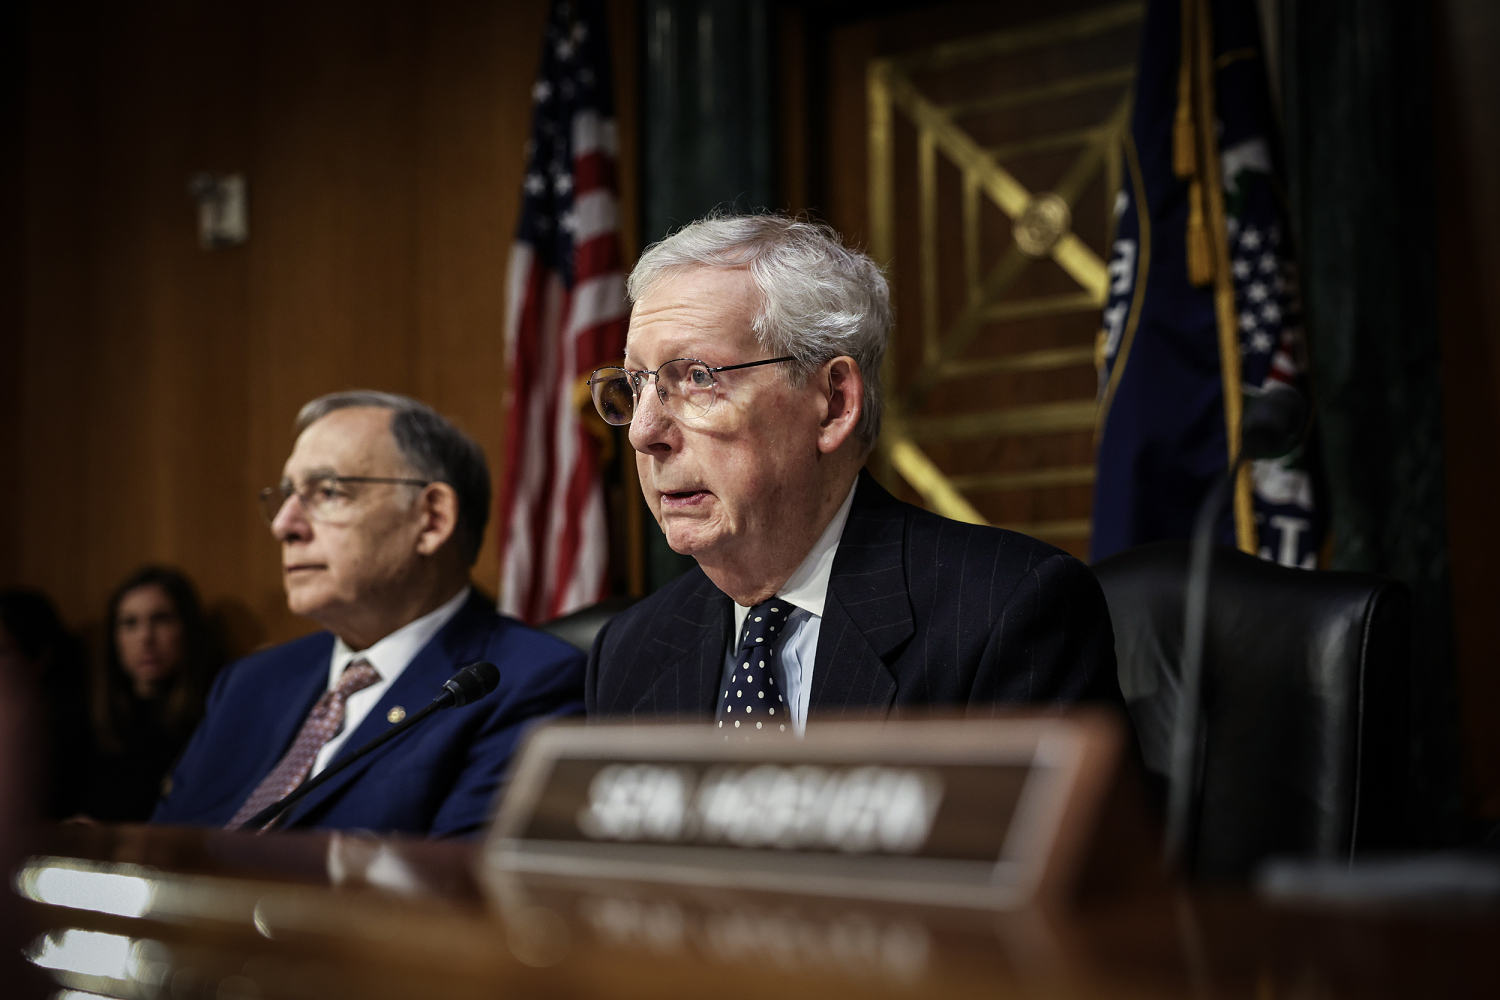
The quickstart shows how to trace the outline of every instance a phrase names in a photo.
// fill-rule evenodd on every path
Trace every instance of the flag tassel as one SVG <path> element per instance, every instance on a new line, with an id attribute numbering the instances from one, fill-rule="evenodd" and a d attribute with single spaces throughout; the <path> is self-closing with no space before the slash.
<path id="1" fill-rule="evenodd" d="M 1189 281 L 1196 286 L 1205 286 L 1213 282 L 1215 275 L 1214 261 L 1215 257 L 1207 225 L 1204 207 L 1204 192 L 1202 183 L 1195 178 L 1190 184 L 1189 197 L 1189 210 L 1186 237 L 1187 242 L 1186 249 Z"/>

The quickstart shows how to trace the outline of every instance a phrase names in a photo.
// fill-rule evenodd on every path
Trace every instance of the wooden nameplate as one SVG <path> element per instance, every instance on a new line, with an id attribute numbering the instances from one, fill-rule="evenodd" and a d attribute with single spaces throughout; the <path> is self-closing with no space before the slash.
<path id="1" fill-rule="evenodd" d="M 1125 728 L 1107 711 L 1078 710 L 1064 714 L 1020 714 L 988 719 L 930 719 L 881 722 L 817 722 L 803 739 L 729 740 L 702 724 L 622 725 L 550 724 L 531 733 L 483 850 L 489 872 L 733 887 L 934 905 L 1009 909 L 1066 896 L 1076 885 L 1124 759 Z"/>

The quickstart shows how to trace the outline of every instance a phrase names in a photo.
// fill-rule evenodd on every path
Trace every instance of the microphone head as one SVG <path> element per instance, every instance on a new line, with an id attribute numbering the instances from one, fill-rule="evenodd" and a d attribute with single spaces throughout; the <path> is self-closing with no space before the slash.
<path id="1" fill-rule="evenodd" d="M 1246 387 L 1243 394 L 1244 404 L 1242 413 L 1240 454 L 1244 460 L 1276 458 L 1289 453 L 1299 445 L 1308 424 L 1309 410 L 1305 397 L 1293 387 L 1278 381 L 1259 388 Z"/>
<path id="2" fill-rule="evenodd" d="M 457 707 L 469 704 L 487 695 L 497 687 L 500 679 L 500 671 L 494 664 L 486 661 L 476 661 L 463 667 L 447 681 L 443 685 L 444 691 L 452 696 L 452 706 Z"/>

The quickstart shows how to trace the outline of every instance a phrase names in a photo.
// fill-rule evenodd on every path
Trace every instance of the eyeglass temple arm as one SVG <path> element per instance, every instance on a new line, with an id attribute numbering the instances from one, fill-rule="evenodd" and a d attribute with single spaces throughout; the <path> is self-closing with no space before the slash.
<path id="1" fill-rule="evenodd" d="M 795 356 L 783 356 L 775 358 L 724 366 L 711 367 L 710 371 L 714 372 L 729 371 L 763 365 L 788 361 L 796 360 Z"/>

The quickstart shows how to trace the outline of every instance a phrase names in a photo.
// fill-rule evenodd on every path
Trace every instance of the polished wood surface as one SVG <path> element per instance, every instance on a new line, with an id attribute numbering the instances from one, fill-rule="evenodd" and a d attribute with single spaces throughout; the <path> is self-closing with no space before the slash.
<path id="1" fill-rule="evenodd" d="M 310 833 L 265 836 L 168 828 L 64 826 L 40 830 L 14 881 L 28 958 L 44 971 L 38 989 L 73 987 L 124 997 L 439 997 L 972 996 L 1125 997 L 1251 995 L 1263 997 L 1494 996 L 1500 986 L 1492 954 L 1500 923 L 1496 909 L 1300 909 L 1263 904 L 1238 891 L 1084 896 L 1065 909 L 1004 912 L 888 905 L 736 890 L 732 893 L 611 881 L 521 878 L 480 870 L 478 845 Z"/>

